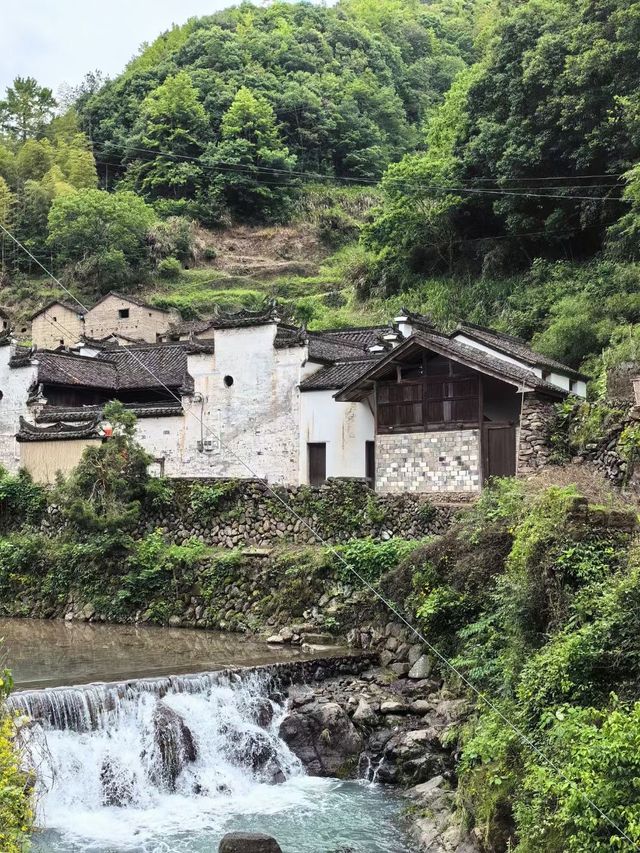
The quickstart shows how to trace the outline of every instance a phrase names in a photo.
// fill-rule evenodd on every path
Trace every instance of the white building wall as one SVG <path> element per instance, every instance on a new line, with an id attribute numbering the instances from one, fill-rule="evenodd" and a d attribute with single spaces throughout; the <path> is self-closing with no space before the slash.
<path id="1" fill-rule="evenodd" d="M 299 482 L 306 485 L 309 481 L 307 443 L 326 443 L 327 477 L 365 477 L 365 447 L 367 441 L 373 441 L 375 437 L 374 417 L 368 401 L 356 403 L 338 403 L 333 398 L 334 391 L 307 391 L 300 394 L 300 454 Z"/>
<path id="2" fill-rule="evenodd" d="M 30 420 L 27 400 L 29 389 L 35 379 L 36 373 L 36 367 L 31 365 L 15 368 L 9 368 L 9 361 L 11 354 L 11 346 L 1 346 L 0 351 L 0 389 L 3 395 L 0 401 L 0 464 L 12 473 L 16 473 L 20 466 L 20 448 L 14 437 L 19 428 L 19 421 L 20 415 Z"/>
<path id="3" fill-rule="evenodd" d="M 303 348 L 274 349 L 276 324 L 265 326 L 215 331 L 215 353 L 198 353 L 188 356 L 188 370 L 194 380 L 195 396 L 184 400 L 186 413 L 183 419 L 167 418 L 167 424 L 157 426 L 149 420 L 140 428 L 145 430 L 144 446 L 155 457 L 165 457 L 165 473 L 169 476 L 248 478 L 252 475 L 243 462 L 258 476 L 275 483 L 294 484 L 298 481 L 299 459 L 299 395 L 300 367 L 305 354 Z M 225 385 L 225 376 L 233 379 L 233 384 Z"/>

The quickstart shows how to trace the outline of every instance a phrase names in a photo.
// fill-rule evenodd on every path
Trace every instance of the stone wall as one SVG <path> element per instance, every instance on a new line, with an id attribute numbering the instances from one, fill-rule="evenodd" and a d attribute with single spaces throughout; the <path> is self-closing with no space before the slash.
<path id="1" fill-rule="evenodd" d="M 232 548 L 249 545 L 263 547 L 278 543 L 304 544 L 317 543 L 316 530 L 326 544 L 343 543 L 355 538 L 371 537 L 380 540 L 398 537 L 413 539 L 444 532 L 459 508 L 456 504 L 435 505 L 424 495 L 377 495 L 368 488 L 363 480 L 330 480 L 321 487 L 276 487 L 272 493 L 262 481 L 226 481 L 231 491 L 221 497 L 218 506 L 212 511 L 198 509 L 193 489 L 208 485 L 215 490 L 225 481 L 194 481 L 180 479 L 172 482 L 173 499 L 164 509 L 144 513 L 137 532 L 140 536 L 159 528 L 169 540 L 180 544 L 192 536 L 209 545 Z"/>
<path id="2" fill-rule="evenodd" d="M 549 441 L 549 434 L 555 418 L 554 401 L 531 394 L 524 395 L 520 421 L 517 458 L 517 475 L 523 475 L 532 473 L 546 466 L 550 462 L 552 451 Z"/>
<path id="3" fill-rule="evenodd" d="M 408 433 L 389 435 L 378 435 L 376 443 L 376 489 L 383 494 L 396 494 L 404 492 L 419 494 L 450 493 L 475 493 L 481 490 L 481 464 L 479 430 L 475 429 L 432 432 Z"/>

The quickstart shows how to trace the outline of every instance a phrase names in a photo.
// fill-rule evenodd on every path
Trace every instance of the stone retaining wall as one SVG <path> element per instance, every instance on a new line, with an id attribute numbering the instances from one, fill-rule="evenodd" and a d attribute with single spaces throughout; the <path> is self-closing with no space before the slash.
<path id="1" fill-rule="evenodd" d="M 386 540 L 395 537 L 414 539 L 445 532 L 460 507 L 458 503 L 435 503 L 432 496 L 411 494 L 377 495 L 360 480 L 332 480 L 320 487 L 274 487 L 275 495 L 260 481 L 180 480 L 168 481 L 172 497 L 159 509 L 145 508 L 134 536 L 143 536 L 159 528 L 169 542 L 180 544 L 194 538 L 208 545 L 231 548 L 251 546 L 268 547 L 275 544 L 318 544 L 317 532 L 325 544 L 340 544 L 355 538 L 371 537 L 377 540 Z M 198 502 L 197 494 L 203 487 L 214 491 L 228 488 L 229 492 L 221 495 L 215 506 L 203 507 L 203 501 Z M 53 508 L 43 523 L 45 528 L 54 529 L 60 524 L 59 516 Z M 450 495 L 449 500 L 464 500 L 464 496 Z"/>

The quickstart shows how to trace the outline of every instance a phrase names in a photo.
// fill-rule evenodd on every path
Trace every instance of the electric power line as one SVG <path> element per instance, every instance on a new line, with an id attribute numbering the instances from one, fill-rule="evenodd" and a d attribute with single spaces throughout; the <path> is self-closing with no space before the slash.
<path id="1" fill-rule="evenodd" d="M 635 848 L 640 851 L 640 845 L 632 840 L 627 833 L 610 818 L 551 758 L 505 715 L 498 705 L 489 698 L 478 688 L 416 628 L 365 578 L 350 564 L 344 558 L 334 546 L 326 541 L 319 532 L 300 516 L 290 504 L 234 450 L 225 443 L 220 435 L 215 433 L 190 407 L 184 414 L 192 414 L 200 424 L 218 443 L 221 448 L 232 457 L 254 478 L 263 483 L 268 492 L 324 547 L 328 549 L 371 593 L 413 633 L 420 642 L 470 690 L 474 693 L 480 702 L 494 712 L 507 726 L 531 751 L 575 790 L 600 816 L 610 826 Z M 182 405 L 182 398 L 176 394 L 129 348 L 124 348 L 128 355 L 132 358 L 172 397 Z M 86 311 L 85 307 L 54 275 L 44 268 L 46 273 Z M 1 223 L 0 228 L 28 253 Z"/>

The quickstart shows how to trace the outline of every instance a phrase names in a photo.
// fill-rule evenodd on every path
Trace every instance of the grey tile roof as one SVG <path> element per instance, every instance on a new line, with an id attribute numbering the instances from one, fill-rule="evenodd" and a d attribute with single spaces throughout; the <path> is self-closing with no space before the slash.
<path id="1" fill-rule="evenodd" d="M 572 368 L 560 362 L 535 351 L 522 339 L 488 328 L 469 323 L 459 323 L 457 331 L 505 354 L 531 365 L 559 372 L 574 378 L 589 378 Z"/>
<path id="2" fill-rule="evenodd" d="M 92 358 L 67 353 L 44 351 L 39 351 L 35 354 L 38 364 L 38 382 L 45 384 L 74 386 L 110 390 L 116 390 L 117 386 L 116 368 L 114 364 L 100 357 Z"/>
<path id="3" fill-rule="evenodd" d="M 37 424 L 54 423 L 75 423 L 90 422 L 102 417 L 103 405 L 93 405 L 78 407 L 55 406 L 47 405 L 40 410 L 35 419 Z M 155 417 L 181 416 L 185 413 L 180 402 L 169 399 L 165 401 L 142 404 L 125 404 L 125 409 L 132 412 L 140 419 Z"/>
<path id="4" fill-rule="evenodd" d="M 187 352 L 198 346 L 188 342 L 175 344 L 153 345 L 109 348 L 102 351 L 100 356 L 90 357 L 60 352 L 40 351 L 36 354 L 38 364 L 38 383 L 93 388 L 107 391 L 157 389 L 166 386 L 172 389 L 192 389 L 193 381 L 187 371 Z"/>
<path id="5" fill-rule="evenodd" d="M 315 373 L 304 380 L 300 385 L 300 390 L 304 392 L 308 391 L 331 390 L 341 389 L 355 381 L 380 359 L 366 357 L 366 359 L 347 361 L 325 366 Z"/>
<path id="6" fill-rule="evenodd" d="M 53 441 L 94 438 L 100 438 L 97 418 L 84 425 L 57 423 L 47 426 L 40 426 L 29 424 L 21 415 L 19 430 L 15 438 L 19 442 Z"/>
<path id="7" fill-rule="evenodd" d="M 180 344 L 153 345 L 124 347 L 104 352 L 102 358 L 111 362 L 115 368 L 118 390 L 129 390 L 161 387 L 165 385 L 171 388 L 191 387 L 193 382 L 187 371 L 187 348 Z"/>
<path id="8" fill-rule="evenodd" d="M 369 368 L 362 376 L 357 377 L 335 397 L 339 400 L 359 399 L 366 393 L 367 387 L 358 385 L 360 381 L 376 379 L 378 373 L 395 360 L 410 352 L 417 347 L 432 351 L 460 362 L 470 368 L 518 386 L 524 390 L 541 391 L 556 397 L 565 397 L 568 393 L 537 376 L 532 370 L 511 363 L 466 344 L 460 342 L 444 334 L 424 331 L 417 332 Z"/>
<path id="9" fill-rule="evenodd" d="M 302 346 L 306 345 L 308 338 L 307 331 L 303 328 L 299 328 L 280 324 L 277 329 L 274 341 L 274 346 L 277 350 L 296 346 Z"/>

